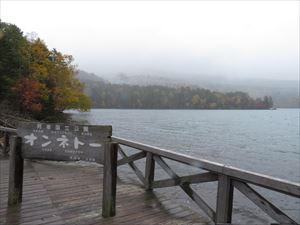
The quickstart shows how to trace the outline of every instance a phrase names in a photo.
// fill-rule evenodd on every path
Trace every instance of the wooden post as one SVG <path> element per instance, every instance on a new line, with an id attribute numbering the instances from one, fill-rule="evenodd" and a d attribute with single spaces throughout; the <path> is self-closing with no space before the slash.
<path id="1" fill-rule="evenodd" d="M 152 184 L 154 180 L 155 166 L 155 162 L 153 158 L 153 154 L 149 152 L 148 151 L 146 157 L 145 174 L 145 189 L 148 190 L 152 190 Z"/>
<path id="2" fill-rule="evenodd" d="M 233 187 L 231 179 L 228 176 L 220 174 L 219 175 L 218 189 L 217 198 L 216 221 L 217 225 L 219 223 L 231 223 L 232 215 L 232 210 L 233 204 L 232 206 L 233 200 Z"/>
<path id="3" fill-rule="evenodd" d="M 115 216 L 116 210 L 116 191 L 117 169 L 117 163 L 118 147 L 118 143 L 109 142 L 105 144 L 104 153 L 104 168 L 103 187 L 102 216 L 106 218 L 106 217 L 110 217 Z"/>
<path id="4" fill-rule="evenodd" d="M 5 132 L 4 135 L 3 151 L 4 154 L 7 154 L 9 150 L 8 151 L 9 143 L 9 136 L 8 132 Z"/>
<path id="5" fill-rule="evenodd" d="M 22 141 L 21 137 L 14 136 L 10 136 L 10 146 L 9 173 L 9 177 L 8 198 L 8 205 L 10 206 L 15 205 L 21 202 L 22 202 L 23 179 L 23 175 L 24 161 L 21 154 L 22 148 Z"/>

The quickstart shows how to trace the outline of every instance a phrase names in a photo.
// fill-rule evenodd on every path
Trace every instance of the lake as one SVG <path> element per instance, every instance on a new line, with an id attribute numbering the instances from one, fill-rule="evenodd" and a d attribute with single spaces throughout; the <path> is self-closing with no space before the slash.
<path id="1" fill-rule="evenodd" d="M 73 119 L 82 123 L 97 125 L 113 125 L 113 136 L 125 138 L 186 154 L 213 161 L 289 180 L 299 182 L 300 178 L 299 121 L 300 113 L 299 109 L 255 110 L 137 110 L 103 109 L 94 109 L 87 113 L 71 113 Z M 233 222 L 262 224 L 271 221 L 239 193 L 235 194 Z M 300 201 L 283 195 L 264 190 L 258 189 L 266 197 L 273 200 L 277 205 L 299 222 Z M 215 185 L 208 184 L 196 186 L 207 198 L 209 203 L 213 206 L 215 205 Z M 177 166 L 177 170 L 190 174 L 193 170 L 183 166 Z M 188 197 L 183 198 L 186 204 Z"/>

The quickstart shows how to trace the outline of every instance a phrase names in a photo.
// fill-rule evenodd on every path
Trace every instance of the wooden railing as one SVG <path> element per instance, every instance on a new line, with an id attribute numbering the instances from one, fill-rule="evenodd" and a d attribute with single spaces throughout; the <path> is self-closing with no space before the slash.
<path id="1" fill-rule="evenodd" d="M 8 133 L 16 134 L 16 129 L 12 128 L 11 128 L 0 126 L 0 131 Z"/>
<path id="2" fill-rule="evenodd" d="M 128 164 L 135 173 L 144 186 L 146 190 L 151 190 L 155 188 L 160 188 L 178 186 L 217 224 L 231 223 L 233 204 L 233 195 L 234 189 L 237 189 L 269 216 L 280 224 L 299 224 L 255 190 L 250 185 L 258 186 L 288 195 L 293 197 L 300 198 L 300 183 L 292 182 L 257 173 L 252 172 L 198 158 L 151 146 L 117 137 L 112 137 L 112 141 L 118 143 L 118 153 L 123 157 L 117 161 L 116 154 L 116 150 L 111 149 L 110 153 L 106 152 L 107 165 L 112 165 L 114 164 L 118 166 Z M 213 209 L 191 186 L 191 184 L 202 183 L 208 182 L 217 182 L 216 209 Z M 165 159 L 167 159 L 201 169 L 207 171 L 202 173 L 185 176 L 180 176 L 166 163 Z M 114 215 L 114 208 L 111 204 L 115 199 L 115 191 L 110 191 L 115 189 L 115 183 L 114 179 L 109 179 L 113 172 L 116 176 L 115 170 L 112 166 L 108 172 L 107 181 L 105 185 L 107 190 L 114 193 L 109 193 L 104 196 L 112 196 L 112 200 L 108 198 L 106 205 L 110 205 L 107 215 L 109 216 Z M 156 162 L 170 177 L 170 179 L 154 180 Z M 146 157 L 145 169 L 144 174 L 134 162 Z M 128 156 L 121 146 L 124 146 L 139 150 L 139 152 Z M 15 134 L 17 130 L 10 128 L 0 127 L 0 131 L 10 134 Z"/>
<path id="3" fill-rule="evenodd" d="M 119 143 L 119 153 L 123 158 L 117 161 L 118 166 L 128 163 L 147 190 L 174 186 L 178 186 L 217 224 L 231 223 L 233 203 L 233 193 L 235 188 L 238 190 L 269 216 L 280 224 L 299 224 L 255 190 L 249 184 L 258 186 L 298 198 L 300 198 L 300 183 L 292 182 L 257 173 L 251 172 L 237 168 L 197 158 L 167 150 L 143 144 L 117 137 L 112 137 L 113 141 Z M 216 209 L 211 208 L 199 194 L 192 188 L 190 184 L 211 182 L 218 181 L 216 203 Z M 176 174 L 172 168 L 168 165 L 164 159 L 168 159 L 207 171 L 208 172 L 185 176 L 180 176 Z M 170 177 L 170 179 L 154 180 L 155 168 L 156 162 Z M 145 170 L 144 174 L 137 166 L 134 161 L 138 160 L 146 157 Z M 123 145 L 138 150 L 141 152 L 128 156 L 121 146 Z"/>
<path id="4" fill-rule="evenodd" d="M 1 131 L 4 135 L 3 136 L 2 150 L 4 154 L 7 154 L 9 150 L 8 145 L 9 147 L 9 138 L 10 134 L 16 134 L 16 129 L 12 128 L 11 128 L 0 126 L 0 133 Z"/>

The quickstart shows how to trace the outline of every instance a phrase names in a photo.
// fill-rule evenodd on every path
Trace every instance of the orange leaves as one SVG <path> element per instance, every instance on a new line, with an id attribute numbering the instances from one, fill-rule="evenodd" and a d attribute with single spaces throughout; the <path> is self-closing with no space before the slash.
<path id="1" fill-rule="evenodd" d="M 52 116 L 66 109 L 73 109 L 88 110 L 90 106 L 89 98 L 83 94 L 83 86 L 75 77 L 75 66 L 71 64 L 74 58 L 70 55 L 66 55 L 60 52 L 55 49 L 49 50 L 45 42 L 33 35 L 25 37 L 18 27 L 12 24 L 4 23 L 0 21 L 0 50 L 1 54 L 0 61 L 0 100 L 4 99 L 12 101 L 24 113 L 31 114 L 36 118 L 45 118 L 48 116 Z"/>
<path id="2" fill-rule="evenodd" d="M 22 111 L 24 111 L 32 113 L 38 113 L 42 111 L 43 107 L 42 102 L 43 94 L 43 90 L 45 87 L 45 85 L 39 82 L 39 81 L 27 79 L 25 78 L 18 82 L 13 89 L 17 94 L 19 98 L 19 100 L 20 106 Z"/>

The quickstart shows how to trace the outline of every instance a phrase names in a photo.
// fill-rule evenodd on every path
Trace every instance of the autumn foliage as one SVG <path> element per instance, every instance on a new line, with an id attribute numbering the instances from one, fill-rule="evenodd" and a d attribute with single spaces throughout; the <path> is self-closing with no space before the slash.
<path id="1" fill-rule="evenodd" d="M 4 23 L 0 21 L 0 51 L 1 55 L 0 62 L 0 97 L 13 100 L 19 108 L 21 112 L 31 114 L 37 118 L 41 118 L 61 112 L 66 109 L 78 109 L 86 112 L 90 107 L 90 100 L 83 92 L 84 88 L 83 84 L 76 79 L 76 72 L 75 67 L 72 63 L 74 58 L 70 55 L 66 55 L 60 52 L 55 49 L 49 50 L 44 42 L 38 38 L 30 38 L 23 36 L 22 32 L 15 25 Z"/>
<path id="2" fill-rule="evenodd" d="M 19 94 L 20 109 L 24 112 L 28 112 L 36 114 L 41 112 L 43 108 L 42 101 L 42 95 L 43 95 L 42 91 L 44 87 L 44 85 L 39 82 L 39 81 L 26 79 L 22 79 L 13 87 L 13 91 Z"/>

